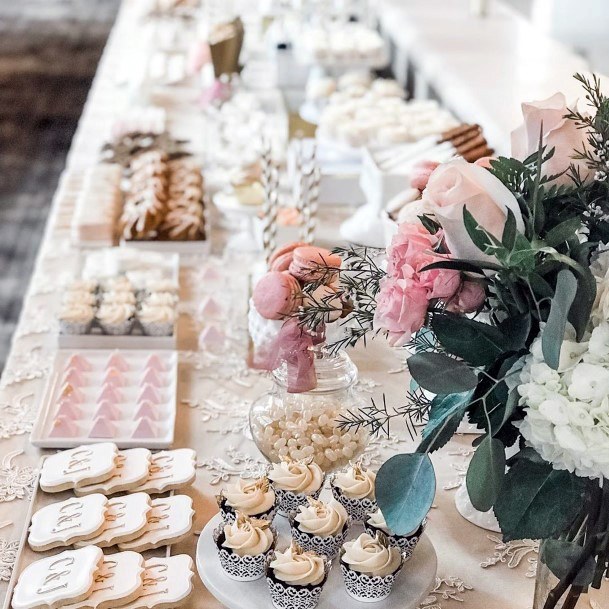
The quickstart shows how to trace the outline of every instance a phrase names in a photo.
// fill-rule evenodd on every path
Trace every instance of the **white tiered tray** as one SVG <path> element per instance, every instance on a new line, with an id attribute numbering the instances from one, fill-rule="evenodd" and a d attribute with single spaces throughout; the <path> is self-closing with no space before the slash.
<path id="1" fill-rule="evenodd" d="M 199 575 L 207 588 L 219 601 L 229 609 L 272 609 L 272 604 L 265 578 L 252 582 L 240 582 L 230 579 L 223 571 L 219 561 L 213 537 L 213 531 L 222 520 L 219 513 L 208 522 L 201 534 L 197 545 L 196 556 L 196 564 Z M 397 580 L 390 596 L 377 604 L 380 609 L 415 609 L 434 586 L 437 569 L 437 557 L 433 544 L 424 533 L 412 557 L 405 565 Z M 334 564 L 321 596 L 317 609 L 362 609 L 363 604 L 347 594 L 336 558 Z M 289 539 L 289 526 L 286 518 L 277 515 L 274 522 L 280 536 L 279 549 L 286 547 Z M 354 526 L 354 530 L 359 534 L 361 526 Z"/>

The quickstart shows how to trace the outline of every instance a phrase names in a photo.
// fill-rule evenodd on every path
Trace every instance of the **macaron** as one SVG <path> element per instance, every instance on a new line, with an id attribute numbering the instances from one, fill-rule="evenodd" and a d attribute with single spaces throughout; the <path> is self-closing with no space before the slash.
<path id="1" fill-rule="evenodd" d="M 252 298 L 254 306 L 260 315 L 266 319 L 277 320 L 282 319 L 295 312 L 302 302 L 302 296 L 300 284 L 293 276 L 286 272 L 280 272 L 272 271 L 263 276 L 256 285 L 253 291 Z"/>
<path id="2" fill-rule="evenodd" d="M 339 255 L 332 254 L 328 249 L 312 246 L 297 247 L 293 252 L 293 259 L 289 267 L 289 272 L 296 278 L 305 283 L 325 279 L 324 283 L 330 283 L 335 279 L 336 273 L 329 272 L 328 267 L 332 269 L 339 269 L 342 261 Z"/>
<path id="3" fill-rule="evenodd" d="M 288 270 L 293 258 L 293 251 L 297 248 L 307 246 L 307 244 L 303 242 L 291 242 L 293 243 L 286 244 L 276 249 L 269 259 L 269 267 L 271 271 L 284 271 Z"/>
<path id="4" fill-rule="evenodd" d="M 323 322 L 330 323 L 339 319 L 343 313 L 343 304 L 337 288 L 327 285 L 320 285 L 309 295 L 305 296 L 303 304 L 304 308 L 315 306 L 329 309 L 323 314 Z"/>

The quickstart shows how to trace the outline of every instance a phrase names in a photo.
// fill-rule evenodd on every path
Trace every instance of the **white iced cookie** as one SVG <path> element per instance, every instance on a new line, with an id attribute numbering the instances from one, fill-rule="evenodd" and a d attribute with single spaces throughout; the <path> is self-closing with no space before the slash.
<path id="1" fill-rule="evenodd" d="M 140 554 L 133 552 L 123 552 L 105 556 L 98 573 L 95 577 L 94 585 L 89 596 L 78 604 L 64 605 L 62 609 L 104 609 L 108 607 L 119 607 L 140 597 L 143 590 L 144 559 Z"/>
<path id="2" fill-rule="evenodd" d="M 194 512 L 191 497 L 184 495 L 176 495 L 152 500 L 152 508 L 148 516 L 148 523 L 141 536 L 129 542 L 119 544 L 120 550 L 134 550 L 140 552 L 179 542 L 189 534 L 193 525 Z"/>
<path id="3" fill-rule="evenodd" d="M 143 577 L 144 585 L 140 597 L 131 603 L 121 609 L 159 609 L 167 607 L 177 607 L 187 600 L 193 589 L 192 580 L 194 573 L 192 560 L 189 556 L 181 554 L 167 558 L 151 558 L 145 561 L 145 569 Z"/>
<path id="4" fill-rule="evenodd" d="M 104 548 L 117 544 L 130 541 L 140 536 L 145 530 L 148 524 L 148 516 L 152 509 L 150 497 L 144 493 L 134 493 L 109 500 L 105 520 L 105 525 L 98 535 L 85 541 L 75 542 L 76 546 L 94 545 Z"/>
<path id="5" fill-rule="evenodd" d="M 114 443 L 101 443 L 97 444 L 85 445 L 76 448 L 60 452 L 45 459 L 40 476 L 40 487 L 47 492 L 60 492 L 64 490 L 105 481 L 113 476 L 118 449 Z"/>
<path id="6" fill-rule="evenodd" d="M 191 449 L 177 449 L 170 451 L 162 451 L 153 455 L 149 470 L 148 478 L 140 485 L 131 490 L 135 492 L 143 491 L 152 494 L 159 494 L 171 490 L 179 489 L 192 483 L 196 476 L 196 453 Z"/>
<path id="7" fill-rule="evenodd" d="M 29 533 L 28 543 L 34 551 L 45 551 L 58 547 L 67 546 L 78 541 L 89 539 L 97 535 L 104 527 L 108 501 L 106 497 L 100 494 L 93 494 L 82 498 L 72 498 L 43 507 L 33 515 Z"/>
<path id="8" fill-rule="evenodd" d="M 94 584 L 95 577 L 103 560 L 103 554 L 100 548 L 91 546 L 86 548 L 66 551 L 34 562 L 29 565 L 23 570 L 15 587 L 11 605 L 13 609 L 55 609 L 70 603 L 80 602 L 88 597 Z"/>
<path id="9" fill-rule="evenodd" d="M 116 462 L 116 469 L 113 476 L 104 482 L 100 483 L 82 486 L 78 487 L 75 491 L 76 495 L 80 496 L 98 492 L 108 496 L 116 493 L 130 490 L 145 482 L 148 478 L 152 454 L 147 448 L 135 448 L 126 450 L 119 452 Z"/>

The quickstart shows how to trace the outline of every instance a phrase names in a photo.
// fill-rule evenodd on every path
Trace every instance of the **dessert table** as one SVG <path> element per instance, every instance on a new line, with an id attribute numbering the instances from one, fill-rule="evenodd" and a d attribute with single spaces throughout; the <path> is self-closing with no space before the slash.
<path id="1" fill-rule="evenodd" d="M 248 412 L 251 403 L 270 385 L 267 375 L 249 370 L 245 363 L 248 348 L 247 315 L 250 278 L 258 260 L 240 252 L 223 253 L 226 231 L 212 229 L 212 253 L 182 255 L 180 272 L 179 369 L 177 416 L 174 448 L 191 447 L 197 451 L 197 479 L 186 492 L 193 498 L 196 511 L 195 534 L 218 512 L 214 495 L 229 481 L 254 477 L 265 461 L 249 437 Z M 34 448 L 28 439 L 57 345 L 57 313 L 63 286 L 74 276 L 78 259 L 69 238 L 71 208 L 61 196 L 56 196 L 0 387 L 0 598 L 4 599 L 13 566 L 17 558 L 41 456 L 50 452 Z M 538 546 L 533 540 L 503 544 L 499 536 L 465 521 L 455 509 L 455 493 L 462 485 L 474 435 L 459 435 L 432 457 L 438 480 L 436 501 L 429 515 L 427 533 L 438 555 L 438 578 L 421 607 L 428 609 L 527 609 L 531 608 Z M 67 171 L 93 164 L 115 116 L 138 100 L 133 81 L 143 68 L 142 46 L 153 43 L 140 26 L 144 11 L 140 0 L 124 0 L 89 96 L 68 160 Z M 408 378 L 401 351 L 389 348 L 380 337 L 351 353 L 360 373 L 357 389 L 366 399 L 387 397 L 388 404 L 399 405 L 406 397 Z M 206 150 L 206 117 L 196 105 L 197 91 L 192 87 L 180 85 L 153 92 L 154 102 L 166 109 L 169 129 L 177 137 L 188 134 L 196 150 Z M 374 438 L 365 452 L 364 464 L 377 469 L 388 456 L 415 448 L 405 429 L 396 422 L 389 437 Z M 320 211 L 318 242 L 332 246 L 338 242 L 336 229 L 347 210 L 330 206 Z M 192 609 L 222 607 L 196 577 L 195 592 L 188 604 Z M 223 339 L 199 348 L 196 340 L 201 329 L 214 325 Z M 175 553 L 187 553 L 194 558 L 198 535 L 194 534 L 176 546 Z M 211 298 L 219 305 L 212 314 L 208 305 Z M 201 560 L 217 560 L 212 554 Z"/>

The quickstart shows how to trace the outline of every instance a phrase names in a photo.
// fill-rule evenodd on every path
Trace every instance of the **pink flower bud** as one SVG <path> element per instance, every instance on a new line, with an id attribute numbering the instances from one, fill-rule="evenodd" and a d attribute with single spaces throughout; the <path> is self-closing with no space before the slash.
<path id="1" fill-rule="evenodd" d="M 446 309 L 451 312 L 458 313 L 470 313 L 479 310 L 482 306 L 486 298 L 485 287 L 481 281 L 473 280 L 465 280 L 461 285 L 460 289 L 448 303 Z"/>
<path id="2" fill-rule="evenodd" d="M 422 191 L 426 188 L 430 175 L 439 165 L 436 161 L 424 160 L 415 163 L 411 171 L 411 175 L 410 182 L 412 187 Z"/>

